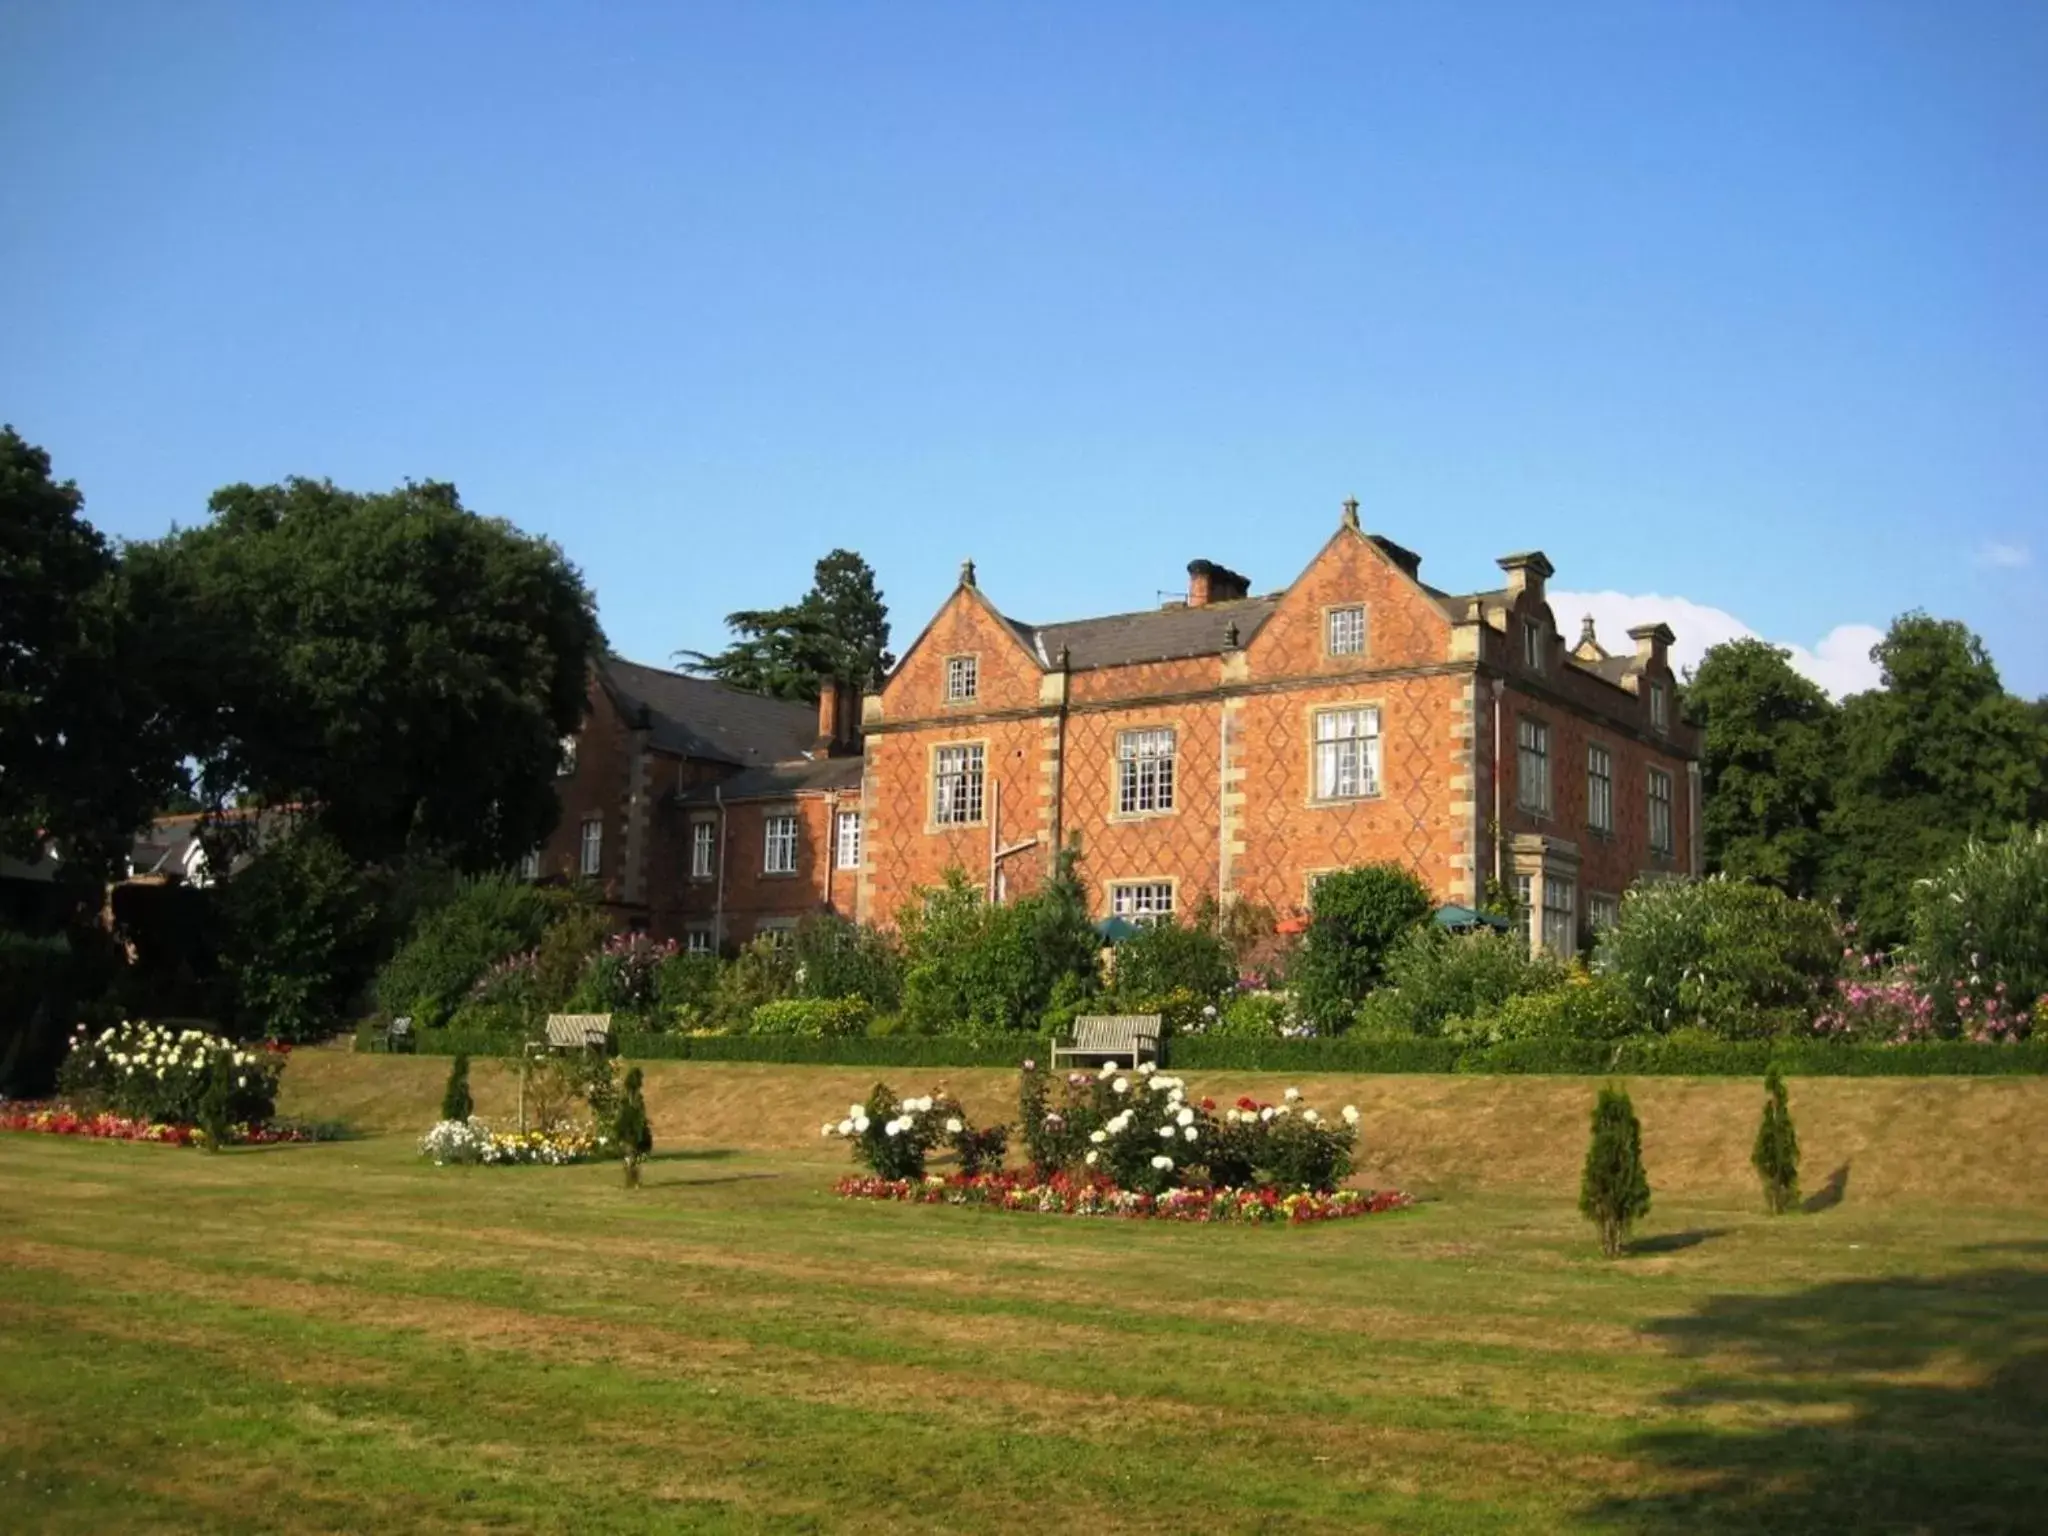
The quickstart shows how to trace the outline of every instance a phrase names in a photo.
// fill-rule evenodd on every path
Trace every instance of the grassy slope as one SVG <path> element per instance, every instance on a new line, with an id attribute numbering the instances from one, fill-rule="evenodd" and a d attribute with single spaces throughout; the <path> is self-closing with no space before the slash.
<path id="1" fill-rule="evenodd" d="M 842 1155 L 817 1143 L 815 1123 L 860 1074 L 673 1064 L 650 1073 L 650 1099 L 667 1144 L 637 1197 L 618 1189 L 616 1168 L 431 1170 L 413 1160 L 408 1136 L 220 1155 L 0 1136 L 0 1524 L 12 1529 L 1046 1529 L 1661 1530 L 2030 1529 L 2048 1495 L 2048 1238 L 2042 1174 L 2021 1151 L 2047 1115 L 2035 1084 L 1795 1084 L 1813 1168 L 1846 1154 L 1854 1169 L 1845 1203 L 1810 1217 L 1763 1219 L 1741 1174 L 1755 1090 L 1644 1084 L 1658 1202 L 1641 1252 L 1614 1265 L 1597 1260 L 1570 1200 L 1587 1086 L 1543 1081 L 1386 1079 L 1349 1088 L 1394 1167 L 1437 1177 L 1450 1194 L 1413 1212 L 1305 1231 L 1213 1230 L 839 1203 L 825 1191 Z M 347 1111 L 412 1133 L 433 1110 L 441 1065 L 305 1055 L 287 1074 L 302 1113 Z M 1909 1170 L 1919 1090 L 1981 1117 L 1947 1129 L 1933 1158 L 1973 1180 L 1950 1202 Z M 1680 1164 L 1733 1153 L 1734 1176 Z"/>
<path id="2" fill-rule="evenodd" d="M 1845 1165 L 1857 1193 L 1874 1199 L 1964 1197 L 1987 1204 L 2048 1199 L 2048 1173 L 2016 1150 L 2048 1146 L 2048 1078 L 1855 1079 L 1815 1077 L 1790 1084 L 1807 1169 L 1813 1183 Z M 1574 1188 L 1596 1079 L 1552 1077 L 1354 1076 L 1331 1074 L 1298 1079 L 1325 1113 L 1354 1102 L 1364 1115 L 1360 1181 L 1433 1193 L 1520 1186 Z M 991 1069 L 889 1070 L 655 1061 L 645 1065 L 649 1109 L 662 1144 L 766 1151 L 812 1149 L 822 1121 L 865 1096 L 878 1074 L 906 1095 L 945 1082 L 981 1121 L 1015 1119 L 1015 1073 Z M 1628 1084 L 1645 1124 L 1646 1156 L 1657 1188 L 1673 1193 L 1746 1199 L 1754 1188 L 1747 1158 L 1762 1100 L 1760 1083 L 1719 1079 L 1638 1078 Z M 446 1058 L 366 1055 L 324 1050 L 297 1054 L 285 1078 L 285 1113 L 337 1115 L 367 1129 L 416 1134 L 435 1117 L 448 1064 Z M 1195 1073 L 1190 1088 L 1225 1103 L 1242 1092 L 1276 1102 L 1292 1078 L 1245 1073 Z M 510 1123 L 517 1103 L 513 1075 L 500 1063 L 479 1061 L 471 1069 L 480 1115 Z"/>

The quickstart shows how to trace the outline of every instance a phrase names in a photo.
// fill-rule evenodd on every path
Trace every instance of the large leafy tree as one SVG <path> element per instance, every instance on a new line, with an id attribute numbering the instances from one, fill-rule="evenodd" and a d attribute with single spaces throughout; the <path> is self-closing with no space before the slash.
<path id="1" fill-rule="evenodd" d="M 1890 946 L 1906 937 L 1914 882 L 1943 868 L 1972 836 L 1996 836 L 2018 822 L 2039 818 L 2044 813 L 2044 730 L 2029 705 L 2006 691 L 1979 638 L 1959 622 L 1937 620 L 1917 611 L 1898 618 L 1872 654 L 1882 667 L 1883 687 L 1846 700 L 1841 711 L 1835 804 L 1824 820 L 1827 842 L 1823 886 L 1854 913 L 1867 943 Z"/>
<path id="2" fill-rule="evenodd" d="M 890 633 L 886 606 L 870 565 L 856 552 L 837 548 L 815 564 L 813 586 L 795 604 L 778 608 L 734 612 L 725 621 L 736 637 L 721 653 L 680 652 L 691 669 L 737 688 L 785 699 L 816 701 L 821 678 L 831 677 L 865 688 L 877 688 L 895 660 L 888 649 Z"/>
<path id="3" fill-rule="evenodd" d="M 1792 668 L 1787 651 L 1758 639 L 1740 639 L 1709 648 L 1684 692 L 1688 716 L 1702 731 L 1703 842 L 1709 870 L 1767 883 L 1797 896 L 1811 896 L 1818 887 L 1826 844 L 1820 826 L 1830 803 L 1835 707 L 1822 689 Z"/>
<path id="4" fill-rule="evenodd" d="M 7 427 L 0 429 L 0 850 L 31 861 L 54 845 L 66 871 L 97 879 L 118 868 L 132 834 L 175 789 L 182 777 L 173 733 L 150 688 L 147 647 L 116 552 L 83 515 L 84 499 L 74 483 L 53 480 L 49 455 Z"/>
<path id="5" fill-rule="evenodd" d="M 236 797 L 301 805 L 348 858 L 369 863 L 429 850 L 465 870 L 507 865 L 544 836 L 560 812 L 552 787 L 560 739 L 581 723 L 588 669 L 602 641 L 591 595 L 556 545 L 465 510 L 453 485 L 428 482 L 367 495 L 297 478 L 274 486 L 231 485 L 213 495 L 210 522 L 127 552 L 134 585 L 154 619 L 154 645 L 208 804 Z"/>

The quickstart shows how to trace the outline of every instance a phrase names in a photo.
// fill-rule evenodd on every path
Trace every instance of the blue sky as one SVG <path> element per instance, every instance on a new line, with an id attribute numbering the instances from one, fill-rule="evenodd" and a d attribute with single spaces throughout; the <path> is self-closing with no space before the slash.
<path id="1" fill-rule="evenodd" d="M 613 645 L 642 660 L 720 643 L 725 611 L 791 599 L 827 548 L 853 546 L 874 562 L 907 643 L 972 556 L 997 603 L 1033 622 L 1149 606 L 1206 556 L 1275 588 L 1293 577 L 1355 493 L 1367 524 L 1422 551 L 1425 577 L 1458 590 L 1495 584 L 1494 556 L 1538 545 L 1556 562 L 1560 621 L 1670 615 L 1686 652 L 1744 626 L 1789 645 L 1838 691 L 1864 681 L 1868 627 L 1916 605 L 1974 625 L 2017 690 L 2048 693 L 2048 5 L 2002 4 L 728 6 L 0 4 L 0 136 L 11 183 L 0 232 L 0 411 L 82 484 L 95 522 L 129 538 L 196 521 L 216 485 L 305 473 L 361 488 L 451 478 L 472 506 L 558 538 L 595 587 Z"/>

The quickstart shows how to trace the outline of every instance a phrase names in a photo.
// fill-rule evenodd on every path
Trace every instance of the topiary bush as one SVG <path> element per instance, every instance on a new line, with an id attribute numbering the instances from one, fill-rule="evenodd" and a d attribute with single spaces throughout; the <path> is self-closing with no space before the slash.
<path id="1" fill-rule="evenodd" d="M 1397 864 L 1383 863 L 1324 875 L 1315 885 L 1307 934 L 1291 968 L 1289 980 L 1303 1014 L 1324 1033 L 1339 1033 L 1348 1027 L 1360 1001 L 1383 981 L 1390 952 L 1404 935 L 1429 919 L 1436 903 L 1428 887 L 1410 870 Z"/>
<path id="2" fill-rule="evenodd" d="M 1715 877 L 1703 880 L 1668 879 L 1639 884 L 1624 895 L 1618 924 L 1602 935 L 1597 950 L 1596 967 L 1616 985 L 1644 1029 L 1658 1033 L 1696 1026 L 1724 1039 L 1758 1038 L 1806 1029 L 1831 995 L 1843 948 L 1832 914 L 1816 903 L 1793 899 L 1770 887 Z"/>
<path id="3" fill-rule="evenodd" d="M 474 1102 L 469 1083 L 470 1057 L 464 1053 L 454 1056 L 444 1089 L 439 1118 L 443 1121 L 467 1121 L 474 1112 Z"/>
<path id="4" fill-rule="evenodd" d="M 1751 1159 L 1762 1184 L 1767 1208 L 1772 1215 L 1783 1214 L 1797 1204 L 1799 1151 L 1796 1131 L 1790 1114 L 1786 1086 L 1775 1063 L 1767 1071 L 1765 1079 L 1766 1099 Z"/>
<path id="5" fill-rule="evenodd" d="M 613 1123 L 613 1140 L 621 1155 L 627 1188 L 638 1188 L 641 1182 L 640 1163 L 652 1152 L 654 1141 L 643 1097 L 643 1072 L 637 1065 L 628 1072 Z"/>
<path id="6" fill-rule="evenodd" d="M 1632 1224 L 1649 1212 L 1650 1192 L 1641 1154 L 1641 1128 L 1626 1090 L 1615 1084 L 1602 1087 L 1592 1117 L 1592 1136 L 1583 1170 L 1579 1209 L 1597 1228 L 1603 1254 L 1610 1258 L 1618 1256 Z"/>

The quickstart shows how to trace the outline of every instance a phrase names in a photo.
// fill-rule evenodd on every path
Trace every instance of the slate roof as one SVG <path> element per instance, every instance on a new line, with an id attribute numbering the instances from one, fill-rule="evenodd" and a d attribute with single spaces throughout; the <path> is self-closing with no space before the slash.
<path id="1" fill-rule="evenodd" d="M 863 775 L 864 759 L 859 756 L 842 756 L 775 764 L 748 769 L 714 785 L 698 785 L 682 797 L 684 803 L 697 804 L 786 797 L 803 791 L 818 792 L 859 787 Z"/>
<path id="2" fill-rule="evenodd" d="M 1221 654 L 1226 648 L 1227 629 L 1236 625 L 1238 645 L 1246 645 L 1279 605 L 1278 594 L 1190 607 L 1163 608 L 1034 627 L 1013 619 L 1007 621 L 1046 667 L 1056 666 L 1061 648 L 1068 650 L 1070 668 L 1078 670 Z"/>
<path id="3" fill-rule="evenodd" d="M 747 767 L 802 757 L 816 743 L 818 715 L 815 706 L 747 693 L 709 679 L 698 678 L 609 656 L 601 664 L 602 677 L 630 720 L 645 707 L 654 746 L 668 752 Z"/>

